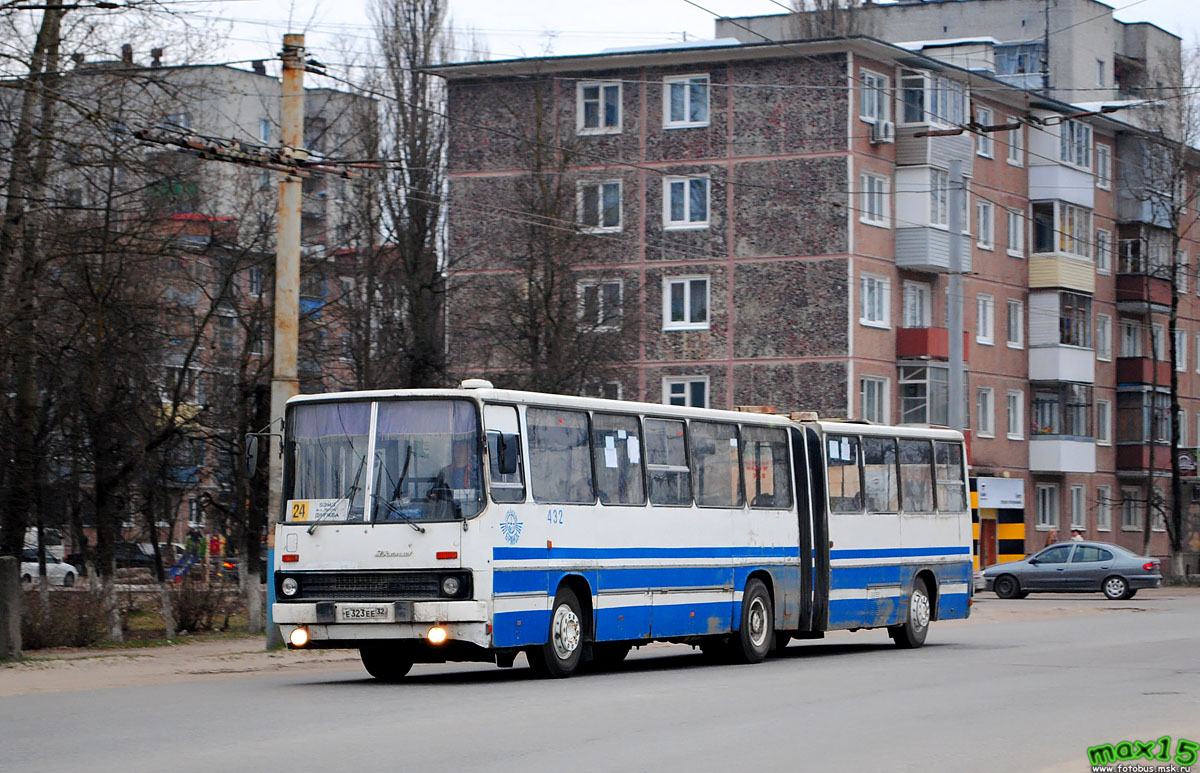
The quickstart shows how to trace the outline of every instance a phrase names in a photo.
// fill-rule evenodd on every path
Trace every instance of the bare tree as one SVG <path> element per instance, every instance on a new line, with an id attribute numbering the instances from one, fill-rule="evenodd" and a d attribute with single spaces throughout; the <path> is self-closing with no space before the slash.
<path id="1" fill-rule="evenodd" d="M 792 19 L 792 34 L 797 39 L 823 38 L 873 34 L 873 24 L 868 14 L 870 3 L 859 0 L 794 0 L 793 5 L 795 12 Z"/>

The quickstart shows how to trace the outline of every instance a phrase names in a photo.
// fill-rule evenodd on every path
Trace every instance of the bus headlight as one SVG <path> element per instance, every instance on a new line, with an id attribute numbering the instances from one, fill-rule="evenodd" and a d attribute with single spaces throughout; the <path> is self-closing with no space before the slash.
<path id="1" fill-rule="evenodd" d="M 298 648 L 303 647 L 309 642 L 309 634 L 307 628 L 302 626 L 294 629 L 291 633 L 289 639 L 291 645 Z"/>
<path id="2" fill-rule="evenodd" d="M 299 585 L 296 579 L 292 577 L 288 577 L 283 579 L 280 586 L 281 591 L 284 596 L 291 597 L 298 593 Z"/>
<path id="3" fill-rule="evenodd" d="M 452 576 L 448 576 L 443 579 L 441 586 L 442 591 L 444 595 L 452 597 L 458 595 L 461 588 L 461 583 L 458 577 Z"/>

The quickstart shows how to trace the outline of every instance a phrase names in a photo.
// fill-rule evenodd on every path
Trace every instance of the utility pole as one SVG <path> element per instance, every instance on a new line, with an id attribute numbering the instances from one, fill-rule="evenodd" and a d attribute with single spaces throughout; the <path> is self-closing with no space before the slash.
<path id="1" fill-rule="evenodd" d="M 271 385 L 271 425 L 269 459 L 269 491 L 267 524 L 268 560 L 266 647 L 271 649 L 282 645 L 282 639 L 270 610 L 275 600 L 274 581 L 275 526 L 282 510 L 283 458 L 283 423 L 286 400 L 300 392 L 297 371 L 298 349 L 301 210 L 301 177 L 285 173 L 281 179 L 277 218 L 277 244 L 274 315 L 273 375 Z M 303 155 L 305 49 L 303 34 L 287 34 L 283 37 L 281 96 L 281 142 L 285 156 Z"/>
<path id="2" fill-rule="evenodd" d="M 965 384 L 963 339 L 962 242 L 964 198 L 965 194 L 961 161 L 950 161 L 948 176 L 949 273 L 948 314 L 949 358 L 948 401 L 948 419 L 950 428 L 961 431 L 966 428 L 965 413 Z"/>

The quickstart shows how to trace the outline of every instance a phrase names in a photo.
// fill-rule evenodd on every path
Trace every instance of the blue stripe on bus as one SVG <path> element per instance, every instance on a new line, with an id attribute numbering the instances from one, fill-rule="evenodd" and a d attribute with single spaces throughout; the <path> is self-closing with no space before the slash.
<path id="1" fill-rule="evenodd" d="M 832 567 L 831 572 L 830 588 L 834 590 L 841 589 L 864 588 L 869 585 L 888 584 L 907 584 L 918 567 L 914 564 L 893 564 L 885 565 L 842 567 Z M 968 561 L 932 567 L 939 583 L 964 582 L 970 579 L 972 572 L 972 566 Z"/>
<path id="2" fill-rule="evenodd" d="M 799 548 L 795 546 L 775 547 L 687 547 L 581 548 L 493 547 L 493 560 L 618 559 L 643 559 L 647 558 L 670 559 L 695 558 L 750 558 L 773 557 L 799 557 Z"/>
<path id="3" fill-rule="evenodd" d="M 552 593 L 563 577 L 569 574 L 578 574 L 586 580 L 593 593 L 628 590 L 653 590 L 675 588 L 742 588 L 752 572 L 766 569 L 775 579 L 775 585 L 782 587 L 791 587 L 799 583 L 799 568 L 791 565 L 755 565 L 740 567 L 663 567 L 603 568 L 572 572 L 561 569 L 493 569 L 493 593 L 497 595 L 511 594 Z"/>
<path id="4" fill-rule="evenodd" d="M 949 555 L 970 555 L 971 546 L 954 546 L 919 548 L 894 548 L 847 550 L 830 550 L 830 560 L 847 559 L 871 558 L 915 557 Z"/>

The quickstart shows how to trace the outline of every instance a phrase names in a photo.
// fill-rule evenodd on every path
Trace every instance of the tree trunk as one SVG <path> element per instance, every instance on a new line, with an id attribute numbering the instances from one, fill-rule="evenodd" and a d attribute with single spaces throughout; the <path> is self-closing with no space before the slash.
<path id="1" fill-rule="evenodd" d="M 105 612 L 108 628 L 108 640 L 114 642 L 124 642 L 122 619 L 120 602 L 116 584 L 115 572 L 110 565 L 110 574 L 103 581 L 103 591 Z"/>
<path id="2" fill-rule="evenodd" d="M 159 586 L 162 615 L 166 632 L 166 637 L 169 641 L 175 639 L 177 634 L 172 602 L 171 595 L 171 585 L 169 580 L 163 580 L 158 583 Z"/>

